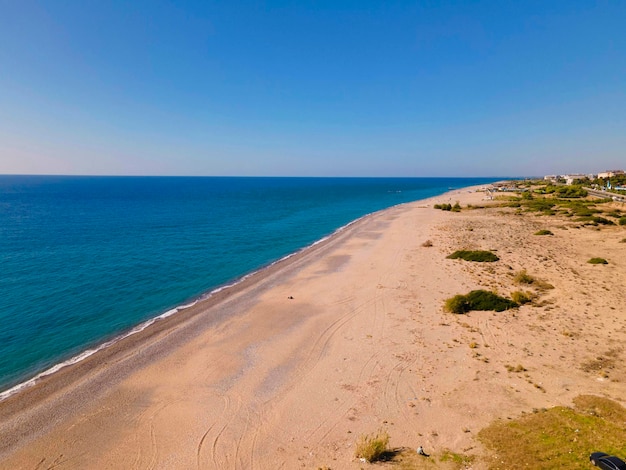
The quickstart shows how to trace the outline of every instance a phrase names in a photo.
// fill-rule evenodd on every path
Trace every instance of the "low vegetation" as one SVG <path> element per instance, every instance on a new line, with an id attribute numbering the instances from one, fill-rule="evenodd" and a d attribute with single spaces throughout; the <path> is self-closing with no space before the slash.
<path id="1" fill-rule="evenodd" d="M 512 300 L 499 296 L 492 292 L 484 290 L 474 290 L 465 295 L 457 295 L 446 300 L 444 307 L 446 311 L 458 314 L 463 314 L 473 310 L 480 311 L 496 311 L 498 312 L 518 307 L 518 304 Z"/>
<path id="2" fill-rule="evenodd" d="M 554 286 L 529 274 L 528 274 L 526 270 L 523 270 L 516 273 L 513 278 L 513 282 L 516 284 L 526 285 L 531 286 L 539 290 L 544 290 L 553 289 Z"/>
<path id="3" fill-rule="evenodd" d="M 433 246 L 433 242 L 430 240 L 426 240 L 426 241 L 422 243 L 422 247 L 431 247 Z"/>
<path id="4" fill-rule="evenodd" d="M 587 193 L 576 188 L 567 190 L 573 186 L 539 186 L 534 189 L 535 193 L 524 191 L 518 196 L 499 197 L 502 201 L 501 206 L 516 208 L 520 211 L 534 212 L 542 216 L 549 216 L 560 215 L 572 218 L 578 222 L 582 222 L 586 225 L 610 225 L 616 223 L 626 224 L 626 222 L 620 222 L 621 218 L 626 218 L 622 211 L 611 206 L 601 207 L 614 201 L 610 198 L 600 199 L 584 199 Z M 599 214 L 615 218 L 616 222 L 607 219 Z"/>
<path id="5" fill-rule="evenodd" d="M 608 262 L 606 259 L 598 257 L 594 257 L 587 261 L 588 263 L 593 264 L 608 264 Z"/>
<path id="6" fill-rule="evenodd" d="M 475 457 L 450 451 L 450 450 L 446 449 L 442 454 L 439 460 L 442 462 L 452 462 L 459 466 L 457 468 L 467 468 L 471 465 Z"/>
<path id="7" fill-rule="evenodd" d="M 603 377 L 608 377 L 608 371 L 609 371 L 615 368 L 616 363 L 621 362 L 620 356 L 621 350 L 618 348 L 613 348 L 608 350 L 603 354 L 594 356 L 581 364 L 581 370 L 586 372 L 598 374 Z"/>
<path id="8" fill-rule="evenodd" d="M 626 225 L 626 217 L 620 217 L 618 221 L 619 225 Z"/>
<path id="9" fill-rule="evenodd" d="M 577 222 L 581 222 L 585 225 L 595 225 L 593 226 L 602 225 L 614 225 L 614 222 L 607 219 L 603 217 L 597 216 L 585 216 L 574 219 Z"/>
<path id="10" fill-rule="evenodd" d="M 546 229 L 542 229 L 535 233 L 535 235 L 555 235 L 551 231 Z"/>
<path id="11" fill-rule="evenodd" d="M 444 470 L 460 470 L 470 468 L 476 459 L 476 456 L 455 452 L 446 448 L 442 449 L 441 452 L 429 454 L 430 459 L 416 453 L 414 449 L 405 447 L 393 452 L 389 457 L 390 466 L 385 468 L 400 470 Z"/>
<path id="12" fill-rule="evenodd" d="M 585 198 L 588 194 L 586 190 L 580 185 L 552 185 L 549 184 L 541 190 L 539 190 L 545 194 L 553 194 L 559 197 L 568 199 L 575 198 Z"/>
<path id="13" fill-rule="evenodd" d="M 376 434 L 368 435 L 361 435 L 357 441 L 355 455 L 358 458 L 362 458 L 369 462 L 374 462 L 382 459 L 386 452 L 388 451 L 389 435 L 386 430 L 379 430 Z"/>
<path id="14" fill-rule="evenodd" d="M 546 469 L 560 468 L 575 469 L 590 469 L 589 456 L 593 451 L 601 451 L 616 455 L 626 456 L 626 427 L 622 426 L 626 419 L 626 409 L 616 402 L 605 398 L 587 395 L 574 398 L 574 407 L 557 407 L 528 414 L 514 420 L 500 420 L 479 432 L 478 437 L 492 453 L 489 459 L 490 468 L 523 468 Z"/>
<path id="15" fill-rule="evenodd" d="M 530 292 L 518 291 L 516 291 L 511 293 L 511 298 L 515 303 L 519 305 L 523 305 L 532 302 L 535 296 L 535 295 Z"/>
<path id="16" fill-rule="evenodd" d="M 521 270 L 523 271 L 520 271 L 515 274 L 513 279 L 516 284 L 525 284 L 529 285 L 534 283 L 535 281 L 536 283 L 536 278 L 528 274 L 526 270 Z"/>
<path id="17" fill-rule="evenodd" d="M 526 372 L 527 370 L 523 365 L 519 364 L 516 366 L 514 366 L 507 364 L 506 363 L 505 367 L 509 373 L 510 372 L 517 373 Z"/>
<path id="18" fill-rule="evenodd" d="M 448 259 L 462 259 L 466 261 L 481 262 L 494 262 L 499 260 L 499 257 L 493 253 L 489 251 L 477 250 L 473 251 L 465 250 L 459 250 L 447 256 Z"/>
<path id="19" fill-rule="evenodd" d="M 461 207 L 458 201 L 453 205 L 448 203 L 440 204 L 436 204 L 433 206 L 435 209 L 439 209 L 445 211 L 459 212 L 461 211 Z"/>

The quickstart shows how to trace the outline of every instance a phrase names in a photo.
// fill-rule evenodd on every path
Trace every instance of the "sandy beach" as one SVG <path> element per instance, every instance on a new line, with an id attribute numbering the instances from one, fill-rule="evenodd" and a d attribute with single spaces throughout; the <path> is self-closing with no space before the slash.
<path id="1" fill-rule="evenodd" d="M 433 456 L 422 468 L 457 468 L 433 458 L 446 450 L 478 456 L 471 468 L 487 468 L 480 458 L 486 451 L 476 437 L 478 431 L 497 419 L 507 419 L 538 408 L 570 404 L 580 394 L 602 395 L 624 403 L 626 395 L 626 370 L 622 347 L 626 338 L 626 242 L 626 226 L 576 228 L 563 218 L 520 215 L 506 208 L 466 210 L 456 213 L 433 209 L 434 203 L 489 204 L 484 193 L 468 187 L 435 198 L 398 206 L 366 217 L 319 244 L 250 277 L 243 282 L 47 378 L 0 403 L 0 468 L 265 469 L 325 468 L 354 469 L 370 467 L 353 456 L 359 435 L 386 428 L 392 448 L 423 448 Z M 553 285 L 536 304 L 504 312 L 474 312 L 457 316 L 443 310 L 444 299 L 482 287 L 508 296 L 515 289 L 513 274 L 523 270 Z M 495 263 L 470 263 L 445 258 L 457 249 L 495 250 L 501 260 Z M 599 371 L 584 366 L 598 357 L 612 357 L 610 370 Z M 586 261 L 595 255 L 610 260 L 606 266 L 590 265 Z M 525 374 L 511 373 L 506 366 L 524 365 Z M 555 236 L 534 236 L 539 229 L 550 229 Z"/>

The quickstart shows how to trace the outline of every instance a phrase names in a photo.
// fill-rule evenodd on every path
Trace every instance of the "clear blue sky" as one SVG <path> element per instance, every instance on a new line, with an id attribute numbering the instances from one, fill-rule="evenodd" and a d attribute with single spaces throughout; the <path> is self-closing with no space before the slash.
<path id="1" fill-rule="evenodd" d="M 0 0 L 0 173 L 178 175 L 436 176 L 515 176 L 570 172 L 590 172 L 626 167 L 626 2 L 620 1 L 339 1 L 126 1 Z"/>

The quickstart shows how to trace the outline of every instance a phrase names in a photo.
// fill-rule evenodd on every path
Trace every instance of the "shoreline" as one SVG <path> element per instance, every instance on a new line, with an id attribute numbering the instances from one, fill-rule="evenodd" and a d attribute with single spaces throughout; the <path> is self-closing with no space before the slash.
<path id="1" fill-rule="evenodd" d="M 268 264 L 198 295 L 191 298 L 183 304 L 175 306 L 120 333 L 86 348 L 82 351 L 47 368 L 38 373 L 15 384 L 4 390 L 0 389 L 0 403 L 14 395 L 35 385 L 44 378 L 51 376 L 65 368 L 76 365 L 102 350 L 106 349 L 125 339 L 140 333 L 154 324 L 211 299 L 215 295 L 223 291 L 235 288 L 250 277 L 258 275 L 280 263 L 285 262 L 291 258 L 307 250 L 313 249 L 317 246 L 329 240 L 354 224 L 374 214 L 406 204 L 412 204 L 408 202 L 399 204 L 364 215 L 340 227 L 331 233 L 296 251 L 286 255 Z"/>
<path id="2" fill-rule="evenodd" d="M 424 199 L 397 204 L 359 217 L 338 228 L 331 233 L 294 252 L 288 254 L 268 264 L 198 295 L 189 299 L 182 304 L 175 306 L 128 329 L 94 344 L 75 354 L 52 365 L 30 377 L 27 376 L 23 379 L 5 389 L 0 388 L 0 404 L 12 396 L 37 385 L 40 381 L 57 373 L 66 368 L 77 365 L 103 350 L 112 347 L 117 343 L 140 333 L 154 324 L 176 315 L 210 299 L 221 292 L 236 289 L 239 284 L 254 276 L 261 275 L 266 270 L 271 269 L 276 265 L 282 264 L 291 258 L 325 243 L 354 225 L 374 215 L 403 205 L 419 203 L 454 193 L 456 191 L 473 190 L 498 183 L 499 182 L 458 188 L 450 188 L 444 193 Z"/>
<path id="3" fill-rule="evenodd" d="M 184 303 L 173 307 L 118 334 L 109 339 L 105 339 L 86 349 L 45 369 L 31 377 L 17 383 L 4 390 L 0 390 L 0 403 L 17 393 L 36 385 L 39 381 L 56 373 L 67 367 L 75 365 L 87 359 L 93 355 L 114 345 L 118 342 L 140 333 L 152 325 L 193 307 L 200 303 L 210 300 L 213 296 L 223 291 L 235 288 L 241 283 L 253 276 L 258 275 L 264 271 L 297 255 L 304 251 L 312 249 L 318 245 L 323 243 L 351 226 L 372 215 L 406 203 L 402 203 L 385 209 L 364 215 L 340 227 L 328 235 L 294 252 L 284 256 L 268 264 L 232 280 L 190 299 Z"/>
<path id="4" fill-rule="evenodd" d="M 191 306 L 183 309 L 176 307 L 136 326 L 129 331 L 51 367 L 36 376 L 0 393 L 0 428 L 13 428 L 9 434 L 14 438 L 6 439 L 0 447 L 0 456 L 18 439 L 31 439 L 41 434 L 56 421 L 51 416 L 59 395 L 81 396 L 98 396 L 98 389 L 112 386 L 130 373 L 172 350 L 200 333 L 191 333 L 192 328 L 202 323 L 202 328 L 207 329 L 240 314 L 249 297 L 253 297 L 263 291 L 267 285 L 281 282 L 313 259 L 322 258 L 326 252 L 343 243 L 358 228 L 372 219 L 404 206 L 422 205 L 441 198 L 447 198 L 460 191 L 474 191 L 487 185 L 478 185 L 462 188 L 457 188 L 429 198 L 398 204 L 360 217 L 339 228 L 329 235 L 264 267 L 245 275 L 233 282 L 219 287 L 191 301 Z M 42 413 L 51 418 L 37 420 L 48 424 L 35 431 L 21 432 L 14 427 L 25 407 L 32 413 Z M 163 347 L 161 340 L 171 332 L 177 332 L 178 338 Z M 114 375 L 106 367 L 113 362 L 117 369 Z M 136 355 L 138 349 L 151 351 Z M 140 359 L 131 364 L 127 362 L 131 356 L 133 360 Z M 227 313 L 214 311 L 220 307 Z M 211 317 L 210 312 L 216 315 Z"/>

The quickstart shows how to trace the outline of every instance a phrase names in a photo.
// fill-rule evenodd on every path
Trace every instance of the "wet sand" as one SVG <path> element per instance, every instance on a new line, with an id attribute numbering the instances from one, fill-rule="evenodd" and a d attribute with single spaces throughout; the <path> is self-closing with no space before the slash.
<path id="1" fill-rule="evenodd" d="M 275 265 L 218 294 L 45 379 L 0 403 L 0 468 L 207 468 L 224 469 L 361 468 L 364 464 L 354 459 L 354 444 L 360 434 L 387 428 L 393 446 L 414 449 L 419 445 L 434 456 L 446 449 L 477 456 L 484 452 L 475 434 L 489 422 L 541 407 L 570 404 L 573 397 L 587 392 L 622 400 L 626 390 L 621 345 L 626 337 L 626 314 L 619 308 L 625 304 L 626 260 L 625 227 L 575 229 L 560 219 L 514 215 L 512 210 L 484 209 L 453 213 L 432 209 L 433 202 L 484 204 L 484 193 L 464 189 L 436 198 L 395 207 L 364 218 L 324 242 Z M 513 285 L 512 274 L 522 269 L 555 285 L 542 296 L 542 304 L 502 313 L 476 312 L 460 316 L 443 312 L 444 299 L 477 288 L 495 289 L 504 296 L 519 288 Z M 494 249 L 502 260 L 488 266 L 444 258 L 455 249 Z M 595 358 L 609 354 L 613 359 L 611 368 L 600 371 L 584 366 Z M 595 255 L 611 260 L 608 266 L 591 266 L 585 261 Z M 553 230 L 555 237 L 537 237 L 532 234 L 542 227 Z M 525 373 L 510 373 L 506 366 L 523 364 Z M 430 239 L 433 247 L 421 246 Z"/>

